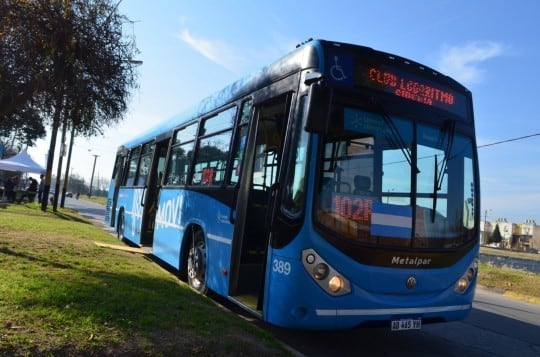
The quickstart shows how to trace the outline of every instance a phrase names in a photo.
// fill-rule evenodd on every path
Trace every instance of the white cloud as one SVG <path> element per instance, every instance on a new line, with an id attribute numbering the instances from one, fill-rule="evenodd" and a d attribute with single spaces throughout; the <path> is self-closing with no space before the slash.
<path id="1" fill-rule="evenodd" d="M 460 82 L 469 84 L 481 82 L 485 71 L 480 66 L 487 60 L 500 56 L 504 49 L 501 43 L 489 41 L 478 41 L 471 42 L 463 46 L 444 46 L 442 53 L 437 66 L 440 72 L 452 76 Z"/>
<path id="2" fill-rule="evenodd" d="M 214 41 L 200 38 L 196 38 L 190 34 L 190 33 L 187 29 L 183 29 L 177 37 L 195 50 L 211 61 L 235 73 L 235 68 L 238 68 L 241 64 L 245 62 L 242 57 L 238 56 L 238 51 L 233 50 L 226 44 L 218 41 Z"/>

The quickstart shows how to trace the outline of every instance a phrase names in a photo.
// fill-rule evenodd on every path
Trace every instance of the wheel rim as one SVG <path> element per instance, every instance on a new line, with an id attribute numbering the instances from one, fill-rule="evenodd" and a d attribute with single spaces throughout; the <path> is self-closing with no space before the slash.
<path id="1" fill-rule="evenodd" d="M 206 257 L 206 252 L 204 242 L 202 238 L 198 234 L 194 238 L 195 242 L 192 243 L 192 246 L 189 251 L 188 260 L 188 266 L 187 270 L 189 283 L 194 289 L 200 291 L 204 289 L 205 283 Z"/>
<path id="2" fill-rule="evenodd" d="M 117 233 L 117 237 L 120 239 L 123 239 L 124 235 L 123 234 L 125 225 L 124 220 L 124 218 L 123 211 L 120 215 L 119 220 Z"/>

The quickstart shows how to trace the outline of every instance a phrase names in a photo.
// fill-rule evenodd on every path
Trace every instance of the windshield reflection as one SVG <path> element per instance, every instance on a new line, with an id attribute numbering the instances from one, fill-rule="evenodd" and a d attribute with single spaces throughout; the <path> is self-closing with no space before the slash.
<path id="1" fill-rule="evenodd" d="M 473 188 L 474 168 L 472 144 L 471 139 L 456 133 L 454 124 L 448 124 L 439 128 L 400 117 L 388 116 L 354 107 L 336 107 L 333 112 L 331 130 L 324 140 L 318 191 L 315 210 L 315 217 L 321 225 L 346 240 L 371 244 L 421 248 L 447 248 L 459 246 L 473 238 L 475 207 Z"/>

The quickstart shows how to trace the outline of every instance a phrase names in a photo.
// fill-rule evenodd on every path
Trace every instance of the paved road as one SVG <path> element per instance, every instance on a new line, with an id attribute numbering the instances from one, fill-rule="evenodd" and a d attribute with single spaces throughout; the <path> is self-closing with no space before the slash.
<path id="1" fill-rule="evenodd" d="M 298 331 L 281 329 L 261 324 L 279 339 L 304 356 L 438 356 L 502 356 L 507 357 L 540 356 L 540 305 L 531 304 L 507 298 L 485 288 L 479 287 L 474 300 L 472 312 L 466 320 L 457 322 L 426 325 L 419 331 L 392 332 L 387 328 L 362 329 L 339 331 Z"/>
<path id="2" fill-rule="evenodd" d="M 82 215 L 98 225 L 102 226 L 112 232 L 115 231 L 111 228 L 105 226 L 104 221 L 105 210 L 105 206 L 94 202 L 82 199 L 76 200 L 78 199 L 66 197 L 64 207 L 73 209 L 77 211 Z"/>

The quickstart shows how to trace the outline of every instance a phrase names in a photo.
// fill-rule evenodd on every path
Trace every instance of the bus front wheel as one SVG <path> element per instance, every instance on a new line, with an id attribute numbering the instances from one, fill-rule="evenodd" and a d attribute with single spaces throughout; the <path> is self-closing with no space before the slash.
<path id="1" fill-rule="evenodd" d="M 206 248 L 203 233 L 199 230 L 193 230 L 191 237 L 190 247 L 187 259 L 187 277 L 189 286 L 196 291 L 202 294 L 206 294 L 207 290 L 205 277 L 206 273 Z"/>

